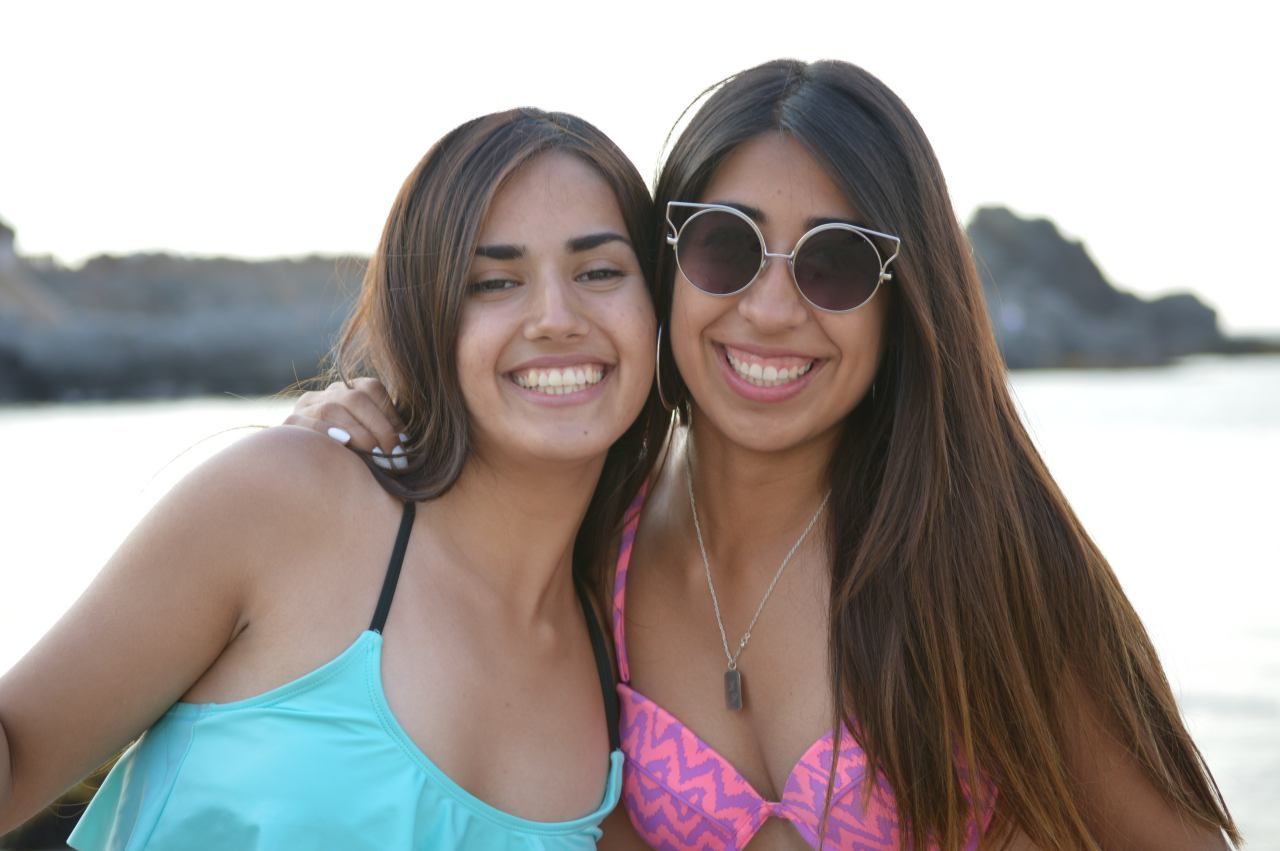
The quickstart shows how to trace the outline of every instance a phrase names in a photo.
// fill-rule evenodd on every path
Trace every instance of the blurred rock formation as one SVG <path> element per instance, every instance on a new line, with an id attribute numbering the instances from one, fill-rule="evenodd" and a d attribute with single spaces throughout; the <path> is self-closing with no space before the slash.
<path id="1" fill-rule="evenodd" d="M 0 220 L 0 317 L 8 315 L 24 318 L 30 322 L 48 325 L 63 319 L 67 313 L 65 304 L 44 287 L 29 273 L 25 262 L 17 256 L 14 243 L 15 233 L 7 224 Z"/>
<path id="2" fill-rule="evenodd" d="M 978 209 L 967 228 L 983 282 L 989 312 L 1002 351 L 1010 368 L 1119 367 L 1159 365 L 1189 354 L 1223 351 L 1227 347 L 1214 311 L 1188 292 L 1147 301 L 1114 288 L 1103 276 L 1081 243 L 1066 240 L 1048 219 L 1022 219 L 1003 207 Z"/>
<path id="3" fill-rule="evenodd" d="M 316 375 L 359 283 L 365 260 L 317 257 L 259 262 L 220 258 L 190 258 L 167 255 L 99 256 L 76 269 L 14 255 L 12 230 L 0 230 L 0 401 L 28 401 L 165 397 L 217 394 L 263 395 L 275 392 Z"/>
<path id="4" fill-rule="evenodd" d="M 22 257 L 14 251 L 14 231 L 0 222 L 0 401 L 165 397 L 207 394 L 268 395 L 316 374 L 358 287 L 365 259 L 316 257 L 263 261 L 184 257 L 162 254 L 95 257 L 77 269 L 50 260 Z M 1081 244 L 1064 239 L 1049 220 L 1025 220 L 1002 208 L 979 209 L 968 227 L 997 337 L 1010 368 L 1122 367 L 1161 364 L 1192 353 L 1258 350 L 1252 341 L 1227 340 L 1220 333 L 1214 311 L 1189 293 L 1146 301 L 1117 289 L 1106 281 Z"/>

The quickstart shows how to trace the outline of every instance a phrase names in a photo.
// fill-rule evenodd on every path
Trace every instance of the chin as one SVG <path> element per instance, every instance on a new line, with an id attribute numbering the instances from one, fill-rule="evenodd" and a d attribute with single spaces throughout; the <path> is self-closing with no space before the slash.
<path id="1" fill-rule="evenodd" d="M 731 427 L 726 429 L 715 426 L 730 443 L 750 451 L 765 454 L 789 451 L 830 437 L 839 431 L 842 423 L 829 424 L 796 422 L 796 418 L 787 418 L 784 423 L 775 414 L 758 417 L 730 416 Z"/>
<path id="2" fill-rule="evenodd" d="M 512 459 L 525 458 L 535 464 L 560 464 L 571 465 L 603 460 L 613 442 L 591 434 L 583 435 L 583 429 L 579 428 L 535 436 L 526 435 L 523 440 L 510 442 L 501 448 L 501 454 Z"/>

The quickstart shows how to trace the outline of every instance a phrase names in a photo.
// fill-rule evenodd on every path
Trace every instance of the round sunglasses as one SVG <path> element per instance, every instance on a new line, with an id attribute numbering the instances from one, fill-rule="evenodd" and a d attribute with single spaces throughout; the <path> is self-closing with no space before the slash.
<path id="1" fill-rule="evenodd" d="M 899 255 L 900 238 L 842 222 L 830 222 L 818 225 L 802 235 L 790 253 L 768 252 L 763 235 L 754 221 L 742 211 L 726 205 L 672 201 L 667 203 L 666 220 L 670 230 L 666 242 L 674 248 L 678 267 L 686 279 L 704 293 L 719 296 L 735 295 L 750 286 L 759 276 L 769 258 L 786 258 L 794 283 L 804 299 L 816 308 L 831 312 L 848 312 L 865 305 L 875 294 L 881 282 L 893 279 L 887 267 Z M 871 237 L 891 242 L 893 251 L 886 260 Z M 672 219 L 675 210 L 694 211 L 677 229 Z"/>

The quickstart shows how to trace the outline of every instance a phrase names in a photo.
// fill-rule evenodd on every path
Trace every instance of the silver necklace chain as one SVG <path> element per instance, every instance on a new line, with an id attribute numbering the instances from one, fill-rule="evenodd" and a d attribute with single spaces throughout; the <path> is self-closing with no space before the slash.
<path id="1" fill-rule="evenodd" d="M 831 494 L 829 488 L 804 530 L 783 559 L 758 605 L 744 634 L 738 643 L 736 651 L 731 653 L 717 595 L 713 584 L 709 562 L 700 526 L 693 486 L 693 481 L 690 457 L 692 448 L 692 437 L 691 432 L 685 448 L 686 481 L 695 532 L 724 652 L 728 663 L 728 672 L 737 671 L 737 661 L 751 638 L 751 633 L 785 569 L 794 555 L 809 535 L 825 508 Z"/>

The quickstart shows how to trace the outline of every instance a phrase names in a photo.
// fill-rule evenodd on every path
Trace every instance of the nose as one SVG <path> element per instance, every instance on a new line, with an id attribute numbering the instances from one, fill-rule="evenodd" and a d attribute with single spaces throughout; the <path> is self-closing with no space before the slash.
<path id="1" fill-rule="evenodd" d="M 791 329 L 804 322 L 807 315 L 806 305 L 797 289 L 786 256 L 770 256 L 756 279 L 745 291 L 739 299 L 738 308 L 742 316 L 763 333 L 775 333 Z"/>
<path id="2" fill-rule="evenodd" d="M 545 339 L 554 340 L 571 339 L 587 335 L 588 325 L 574 283 L 551 273 L 545 273 L 534 285 L 527 318 L 525 324 L 525 337 L 531 340 Z"/>

